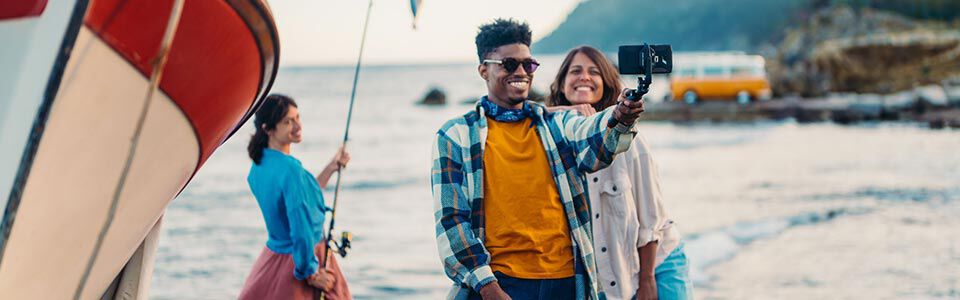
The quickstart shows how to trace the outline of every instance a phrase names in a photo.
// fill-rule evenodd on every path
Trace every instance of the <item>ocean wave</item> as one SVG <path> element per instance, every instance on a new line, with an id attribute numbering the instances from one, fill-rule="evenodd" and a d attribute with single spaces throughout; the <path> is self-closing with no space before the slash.
<path id="1" fill-rule="evenodd" d="M 732 258 L 744 247 L 759 239 L 769 238 L 777 235 L 788 229 L 799 226 L 814 225 L 820 223 L 827 222 L 842 216 L 857 215 L 868 213 L 873 209 L 865 208 L 837 208 L 819 212 L 812 212 L 798 215 L 787 218 L 770 219 L 738 223 L 734 225 L 700 233 L 695 233 L 687 235 L 685 243 L 685 251 L 690 260 L 690 271 L 691 279 L 696 285 L 708 286 L 712 278 L 704 272 L 709 267 Z"/>
<path id="2" fill-rule="evenodd" d="M 341 188 L 348 190 L 372 190 L 389 189 L 399 187 L 415 185 L 421 185 L 428 186 L 423 179 L 412 177 L 407 178 L 399 178 L 391 180 L 377 179 L 353 181 L 348 183 L 341 183 Z M 332 192 L 335 188 L 333 184 L 329 184 L 324 192 Z"/>
<path id="3" fill-rule="evenodd" d="M 866 187 L 851 192 L 819 194 L 804 197 L 803 200 L 835 200 L 858 199 L 870 198 L 882 201 L 900 201 L 923 202 L 947 202 L 960 200 L 960 187 L 938 189 L 922 187 L 918 188 L 894 188 L 872 187 Z"/>

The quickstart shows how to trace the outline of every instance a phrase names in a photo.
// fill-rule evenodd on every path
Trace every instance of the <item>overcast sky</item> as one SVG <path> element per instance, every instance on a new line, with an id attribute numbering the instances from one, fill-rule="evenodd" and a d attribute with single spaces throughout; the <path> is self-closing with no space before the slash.
<path id="1" fill-rule="evenodd" d="M 499 17 L 526 20 L 532 28 L 534 40 L 540 39 L 559 25 L 580 0 L 424 0 L 418 15 L 417 30 L 412 29 L 413 19 L 408 0 L 375 0 L 372 9 L 364 58 L 364 64 L 387 64 L 469 62 L 475 60 L 475 49 L 474 40 L 478 25 Z M 349 65 L 355 63 L 358 54 L 364 18 L 368 4 L 368 0 L 275 0 L 270 2 L 280 32 L 282 65 Z"/>

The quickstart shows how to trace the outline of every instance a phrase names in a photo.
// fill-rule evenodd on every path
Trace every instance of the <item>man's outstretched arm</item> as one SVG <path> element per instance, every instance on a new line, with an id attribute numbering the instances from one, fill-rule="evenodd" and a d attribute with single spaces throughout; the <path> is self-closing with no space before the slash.
<path id="1" fill-rule="evenodd" d="M 620 104 L 608 108 L 598 113 L 588 117 L 584 117 L 576 113 L 570 112 L 559 113 L 555 115 L 556 120 L 562 135 L 571 144 L 575 151 L 577 164 L 579 170 L 589 173 L 605 168 L 610 164 L 616 154 L 624 152 L 629 148 L 636 133 L 634 123 L 643 111 L 643 101 L 626 101 L 621 95 Z M 612 118 L 614 127 L 608 127 Z"/>

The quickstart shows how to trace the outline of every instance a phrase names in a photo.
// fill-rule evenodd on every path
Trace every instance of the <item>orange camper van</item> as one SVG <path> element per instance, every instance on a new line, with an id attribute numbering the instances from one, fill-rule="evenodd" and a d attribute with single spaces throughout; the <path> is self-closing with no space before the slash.
<path id="1" fill-rule="evenodd" d="M 771 91 L 765 70 L 765 63 L 764 58 L 758 55 L 748 55 L 738 52 L 724 52 L 722 53 L 700 53 L 676 54 L 675 59 L 674 72 L 671 77 L 671 93 L 675 101 L 682 101 L 691 104 L 707 100 L 735 100 L 742 104 L 757 100 L 768 100 L 771 96 Z"/>

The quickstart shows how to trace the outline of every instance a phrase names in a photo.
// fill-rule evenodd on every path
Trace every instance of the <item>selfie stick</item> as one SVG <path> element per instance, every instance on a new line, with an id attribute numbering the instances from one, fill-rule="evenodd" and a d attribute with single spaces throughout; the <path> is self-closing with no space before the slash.
<path id="1" fill-rule="evenodd" d="M 637 89 L 628 89 L 625 93 L 625 98 L 629 101 L 636 101 L 641 99 L 649 90 L 649 86 L 652 82 L 652 60 L 653 52 L 651 47 L 645 42 L 639 53 L 640 56 L 639 61 L 644 63 L 644 74 L 642 77 L 638 76 L 638 85 Z M 608 128 L 613 128 L 620 121 L 614 118 L 610 118 L 608 121 Z"/>
<path id="2" fill-rule="evenodd" d="M 368 6 L 363 29 L 359 53 L 354 75 L 346 124 L 342 146 L 345 147 L 349 138 L 349 132 L 357 87 L 358 80 L 367 31 L 373 0 L 370 0 Z M 342 166 L 338 163 L 336 184 L 330 223 L 325 236 L 328 238 L 325 240 L 324 259 L 323 264 L 321 268 L 325 269 L 330 259 L 330 251 L 331 235 L 334 227 L 342 176 Z M 349 247 L 349 233 L 344 232 L 343 245 L 338 245 L 338 248 Z M 319 299 L 325 299 L 325 293 L 321 292 Z M 340 249 L 341 256 L 345 256 L 345 249 Z"/>

